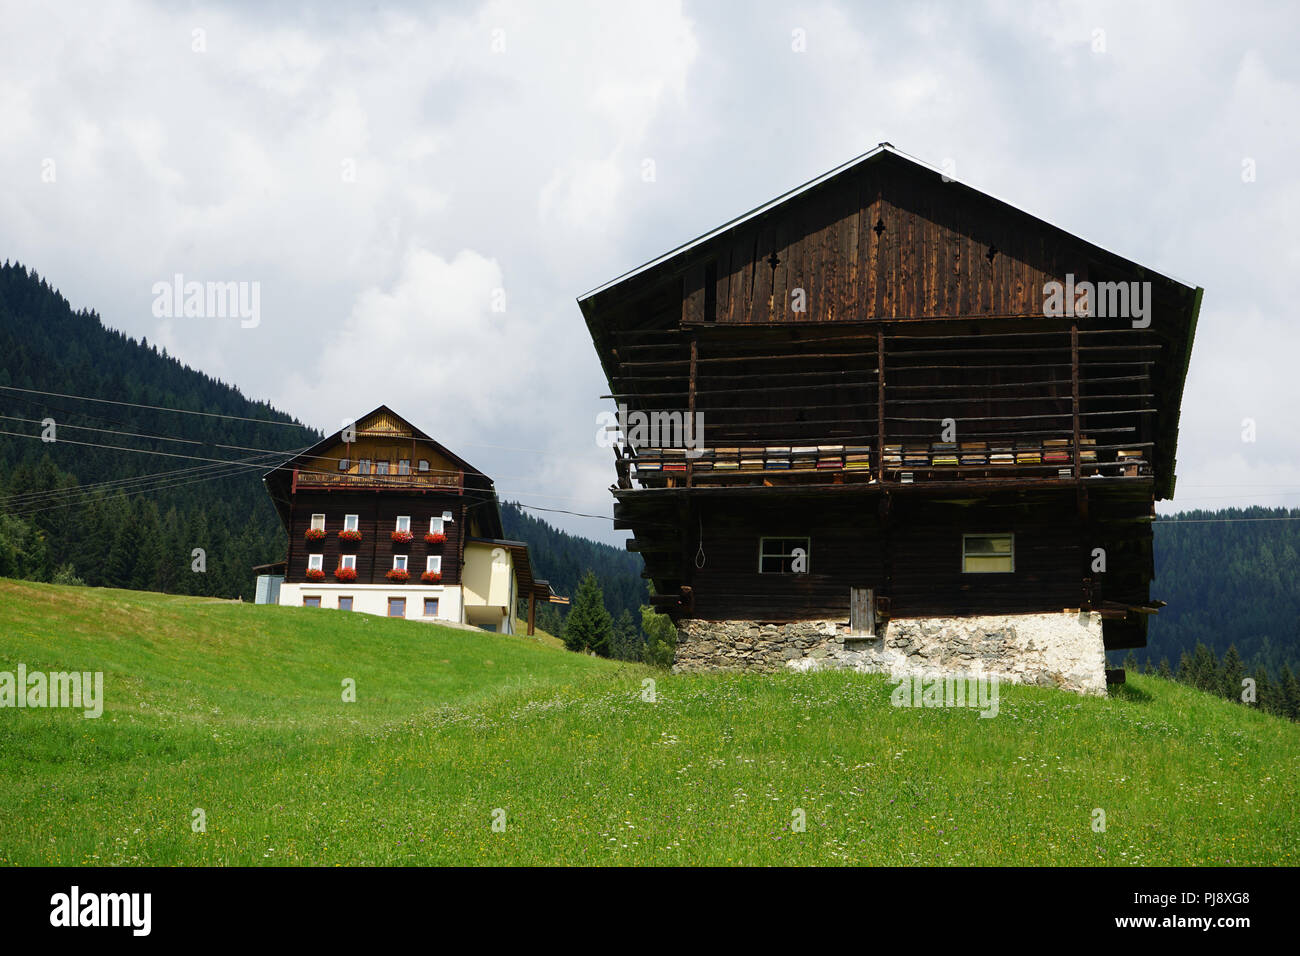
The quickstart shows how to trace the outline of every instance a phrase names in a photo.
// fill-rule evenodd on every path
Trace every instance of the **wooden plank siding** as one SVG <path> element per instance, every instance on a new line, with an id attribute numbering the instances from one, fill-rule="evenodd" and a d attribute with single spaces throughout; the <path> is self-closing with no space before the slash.
<path id="1" fill-rule="evenodd" d="M 285 580 L 289 583 L 304 583 L 309 553 L 323 553 L 324 583 L 338 583 L 333 574 L 342 553 L 357 554 L 357 583 L 393 585 L 385 576 L 395 554 L 408 554 L 411 583 L 418 584 L 428 555 L 442 555 L 442 584 L 457 585 L 461 580 L 462 533 L 462 499 L 453 495 L 404 496 L 390 494 L 330 492 L 326 493 L 301 493 L 294 496 L 289 532 L 288 561 Z M 431 517 L 440 516 L 450 510 L 456 519 L 443 525 L 447 539 L 442 545 L 430 545 L 423 540 Z M 399 515 L 410 515 L 413 540 L 409 545 L 397 545 L 390 539 Z M 362 540 L 354 544 L 338 541 L 346 514 L 357 514 Z M 327 537 L 321 542 L 307 542 L 305 536 L 313 513 L 325 513 Z"/>

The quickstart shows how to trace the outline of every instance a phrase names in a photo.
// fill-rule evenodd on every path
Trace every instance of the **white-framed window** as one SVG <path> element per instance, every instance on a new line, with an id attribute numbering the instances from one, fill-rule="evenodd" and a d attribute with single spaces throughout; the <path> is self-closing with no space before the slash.
<path id="1" fill-rule="evenodd" d="M 759 573 L 770 574 L 808 573 L 810 569 L 810 541 L 809 537 L 787 538 L 766 537 L 760 538 Z"/>
<path id="2" fill-rule="evenodd" d="M 399 532 L 409 532 L 411 527 L 411 520 L 409 515 L 407 516 L 397 516 L 396 521 L 395 530 Z"/>
<path id="3" fill-rule="evenodd" d="M 397 465 L 397 471 L 398 475 L 410 475 L 410 459 L 399 459 Z"/>
<path id="4" fill-rule="evenodd" d="M 428 460 L 422 459 L 418 463 L 418 471 L 421 473 L 427 473 L 429 470 L 429 464 Z"/>
<path id="5" fill-rule="evenodd" d="M 406 570 L 407 568 L 408 555 L 393 555 L 393 570 Z"/>
<path id="6" fill-rule="evenodd" d="M 429 533 L 433 534 L 440 533 L 444 533 L 444 521 L 440 514 L 439 516 L 430 517 Z"/>
<path id="7" fill-rule="evenodd" d="M 343 457 L 338 460 L 338 470 L 341 472 L 346 472 L 350 465 L 350 459 L 346 457 Z"/>
<path id="8" fill-rule="evenodd" d="M 356 554 L 345 554 L 340 556 L 340 567 L 344 569 L 356 569 Z"/>
<path id="9" fill-rule="evenodd" d="M 359 516 L 355 514 L 345 515 L 344 522 L 344 530 L 351 531 L 356 531 L 359 527 Z"/>
<path id="10" fill-rule="evenodd" d="M 314 530 L 325 530 L 326 515 L 322 513 L 312 514 L 310 527 Z"/>
<path id="11" fill-rule="evenodd" d="M 441 563 L 442 557 L 439 555 L 430 555 L 426 557 L 426 572 L 441 573 Z"/>
<path id="12" fill-rule="evenodd" d="M 992 533 L 990 534 L 962 534 L 962 573 L 1014 573 L 1014 535 L 1010 533 Z"/>
<path id="13" fill-rule="evenodd" d="M 323 570 L 323 554 L 308 554 L 308 570 Z"/>
<path id="14" fill-rule="evenodd" d="M 371 471 L 371 460 L 363 458 L 358 460 L 358 475 L 369 475 Z"/>

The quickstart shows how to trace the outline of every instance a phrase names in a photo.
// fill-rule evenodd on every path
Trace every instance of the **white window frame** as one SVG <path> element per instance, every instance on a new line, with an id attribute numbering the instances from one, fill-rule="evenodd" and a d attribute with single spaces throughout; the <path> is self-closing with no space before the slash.
<path id="1" fill-rule="evenodd" d="M 426 558 L 426 572 L 432 572 L 441 573 L 441 567 L 442 555 L 428 555 Z"/>
<path id="2" fill-rule="evenodd" d="M 811 572 L 811 536 L 798 536 L 774 535 L 772 536 L 761 536 L 760 541 L 758 561 L 758 573 L 767 575 L 788 574 L 807 574 Z M 791 558 L 792 554 L 770 554 L 765 551 L 765 544 L 769 541 L 804 541 L 805 556 L 807 561 L 807 567 L 805 571 L 798 572 L 792 571 L 765 571 L 763 567 L 764 558 Z"/>
<path id="3" fill-rule="evenodd" d="M 982 533 L 962 534 L 960 569 L 962 574 L 1006 574 L 1015 572 L 1015 534 L 1010 532 L 986 532 Z M 1008 538 L 1010 542 L 1010 568 L 1003 570 L 983 570 L 967 569 L 966 564 L 967 557 L 1001 557 L 1001 555 L 967 555 L 967 540 L 971 538 Z"/>
<path id="4" fill-rule="evenodd" d="M 444 533 L 444 522 L 441 516 L 439 515 L 430 517 L 429 534 Z"/>
<path id="5" fill-rule="evenodd" d="M 411 519 L 409 515 L 396 516 L 395 531 L 402 532 L 410 532 L 411 528 Z"/>
<path id="6" fill-rule="evenodd" d="M 404 554 L 393 555 L 394 564 L 393 565 L 393 570 L 408 570 L 408 556 Z"/>
<path id="7" fill-rule="evenodd" d="M 356 570 L 356 563 L 357 555 L 353 554 L 344 554 L 340 556 L 340 568 Z"/>
<path id="8" fill-rule="evenodd" d="M 307 569 L 310 570 L 323 570 L 323 554 L 309 554 Z"/>
<path id="9" fill-rule="evenodd" d="M 311 515 L 310 526 L 311 530 L 326 530 L 326 515 L 322 513 L 315 513 Z"/>
<path id="10" fill-rule="evenodd" d="M 359 530 L 359 515 L 354 514 L 345 515 L 343 527 L 343 530 L 350 531 L 354 531 Z"/>

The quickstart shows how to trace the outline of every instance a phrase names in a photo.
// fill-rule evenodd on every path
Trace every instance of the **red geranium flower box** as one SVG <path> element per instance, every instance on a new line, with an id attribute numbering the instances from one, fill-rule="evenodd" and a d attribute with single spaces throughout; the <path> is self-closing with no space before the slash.
<path id="1" fill-rule="evenodd" d="M 306 579 L 312 581 L 319 581 L 325 579 L 325 572 L 321 569 L 308 569 L 305 573 Z"/>
<path id="2" fill-rule="evenodd" d="M 362 533 L 358 530 L 341 530 L 338 535 L 341 542 L 360 542 L 362 539 Z"/>
<path id="3" fill-rule="evenodd" d="M 442 577 L 441 572 L 427 571 L 421 574 L 421 580 L 426 583 L 437 584 L 441 582 Z"/>
<path id="4" fill-rule="evenodd" d="M 355 567 L 339 567 L 333 572 L 336 579 L 342 582 L 352 582 L 357 580 L 357 571 Z"/>
<path id="5" fill-rule="evenodd" d="M 439 532 L 426 533 L 424 540 L 429 544 L 441 544 L 445 543 L 446 539 L 445 533 Z"/>
<path id="6" fill-rule="evenodd" d="M 326 536 L 326 532 L 322 529 L 312 528 L 308 528 L 305 532 L 304 536 L 307 541 L 318 541 L 323 540 Z"/>
<path id="7" fill-rule="evenodd" d="M 405 582 L 409 580 L 409 572 L 405 569 L 394 568 L 389 570 L 385 575 L 390 581 L 399 582 Z"/>
<path id="8" fill-rule="evenodd" d="M 395 531 L 391 533 L 391 538 L 394 543 L 403 544 L 409 544 L 413 539 L 413 534 L 409 531 Z"/>

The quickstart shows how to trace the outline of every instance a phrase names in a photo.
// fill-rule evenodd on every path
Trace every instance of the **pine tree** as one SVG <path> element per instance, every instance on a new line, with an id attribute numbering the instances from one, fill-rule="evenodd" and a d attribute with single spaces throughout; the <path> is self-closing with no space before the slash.
<path id="1" fill-rule="evenodd" d="M 1167 657 L 1162 657 L 1159 664 L 1157 671 L 1158 676 L 1173 681 L 1174 677 Z"/>
<path id="2" fill-rule="evenodd" d="M 567 648 L 574 651 L 595 653 L 604 656 L 608 655 L 613 623 L 608 611 L 605 607 L 602 590 L 594 572 L 588 570 L 580 582 L 565 624 L 563 639 Z"/>
<path id="3" fill-rule="evenodd" d="M 1219 685 L 1220 693 L 1228 699 L 1240 701 L 1243 690 L 1244 666 L 1234 643 L 1230 644 L 1224 656 L 1219 674 Z"/>

